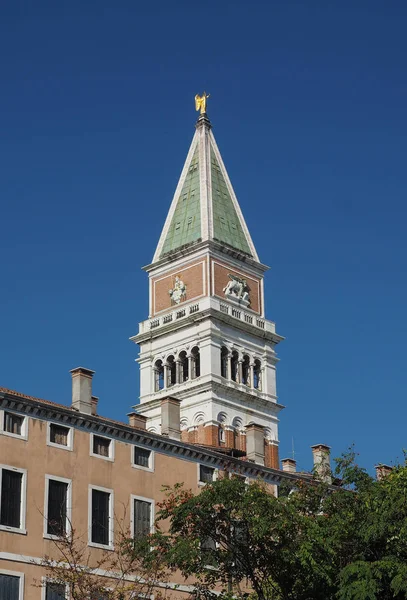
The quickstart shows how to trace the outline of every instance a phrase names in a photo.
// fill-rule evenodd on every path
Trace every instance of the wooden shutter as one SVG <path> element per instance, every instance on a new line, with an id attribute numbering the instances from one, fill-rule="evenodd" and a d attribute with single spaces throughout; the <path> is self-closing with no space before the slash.
<path id="1" fill-rule="evenodd" d="M 66 600 L 66 588 L 64 584 L 55 583 L 47 582 L 46 587 L 46 591 L 45 600 Z"/>
<path id="2" fill-rule="evenodd" d="M 1 498 L 0 523 L 3 525 L 13 527 L 20 528 L 21 524 L 21 499 L 22 477 L 22 473 L 21 473 L 4 469 L 2 471 L 2 479 Z"/>
<path id="3" fill-rule="evenodd" d="M 0 600 L 19 600 L 20 577 L 18 577 L 4 574 L 0 574 Z"/>
<path id="4" fill-rule="evenodd" d="M 151 503 L 149 502 L 138 500 L 134 500 L 134 537 L 137 538 L 143 537 L 149 534 L 151 530 Z"/>
<path id="5" fill-rule="evenodd" d="M 149 462 L 151 451 L 143 448 L 137 447 L 134 448 L 135 456 L 135 464 L 141 466 L 148 468 L 149 466 Z"/>
<path id="6" fill-rule="evenodd" d="M 61 536 L 66 533 L 67 505 L 67 497 L 68 485 L 67 483 L 50 479 L 48 482 L 48 510 L 47 533 L 49 534 Z"/>
<path id="7" fill-rule="evenodd" d="M 109 544 L 109 510 L 110 494 L 99 490 L 92 490 L 92 542 L 107 545 Z"/>

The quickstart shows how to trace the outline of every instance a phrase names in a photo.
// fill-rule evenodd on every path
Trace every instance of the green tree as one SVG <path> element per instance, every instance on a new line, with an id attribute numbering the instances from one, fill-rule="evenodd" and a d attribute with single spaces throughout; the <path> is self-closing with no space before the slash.
<path id="1" fill-rule="evenodd" d="M 281 489 L 278 498 L 260 481 L 247 485 L 240 478 L 226 477 L 207 485 L 197 497 L 179 485 L 168 491 L 165 501 L 160 505 L 157 521 L 157 531 L 151 542 L 154 548 L 145 560 L 161 560 L 171 569 L 179 569 L 183 576 L 196 582 L 196 595 L 207 598 L 213 596 L 215 588 L 224 597 L 244 597 L 252 595 L 260 600 L 382 600 L 407 598 L 407 466 L 396 467 L 383 481 L 375 481 L 366 472 L 355 465 L 354 454 L 350 452 L 337 461 L 336 475 L 341 477 L 341 485 L 331 486 L 321 480 L 307 481 L 301 479 Z"/>

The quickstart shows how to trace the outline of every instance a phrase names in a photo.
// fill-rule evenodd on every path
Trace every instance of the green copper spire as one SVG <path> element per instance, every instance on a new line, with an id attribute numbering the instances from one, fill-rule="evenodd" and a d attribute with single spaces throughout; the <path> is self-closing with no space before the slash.
<path id="1" fill-rule="evenodd" d="M 161 252 L 161 256 L 177 249 L 193 243 L 201 239 L 200 191 L 199 164 L 199 153 L 197 145 L 194 154 L 189 166 L 185 180 L 183 184 L 165 241 Z"/>
<path id="2" fill-rule="evenodd" d="M 178 250 L 193 247 L 196 243 L 212 240 L 255 259 L 259 260 L 238 203 L 211 130 L 211 124 L 205 112 L 198 118 L 195 134 L 163 229 L 153 262 L 171 255 Z"/>
<path id="3" fill-rule="evenodd" d="M 241 224 L 236 211 L 224 177 L 212 147 L 211 148 L 211 167 L 212 189 L 213 230 L 213 237 L 215 240 L 228 245 L 251 256 L 251 251 Z"/>

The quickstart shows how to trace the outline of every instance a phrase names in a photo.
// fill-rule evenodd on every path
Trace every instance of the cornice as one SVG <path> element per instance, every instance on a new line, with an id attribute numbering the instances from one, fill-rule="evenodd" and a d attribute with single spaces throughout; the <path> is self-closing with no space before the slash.
<path id="1" fill-rule="evenodd" d="M 266 467 L 232 457 L 226 457 L 215 451 L 207 449 L 203 449 L 198 446 L 175 440 L 171 440 L 163 436 L 100 417 L 79 413 L 71 409 L 38 401 L 25 399 L 9 393 L 1 393 L 0 398 L 0 408 L 17 411 L 32 418 L 48 420 L 71 426 L 82 431 L 103 434 L 122 442 L 140 444 L 155 451 L 190 461 L 208 465 L 220 469 L 238 473 L 251 478 L 262 478 L 265 482 L 277 485 L 283 480 L 290 480 L 294 482 L 299 479 L 310 479 L 301 475 L 289 474 L 279 470 Z"/>

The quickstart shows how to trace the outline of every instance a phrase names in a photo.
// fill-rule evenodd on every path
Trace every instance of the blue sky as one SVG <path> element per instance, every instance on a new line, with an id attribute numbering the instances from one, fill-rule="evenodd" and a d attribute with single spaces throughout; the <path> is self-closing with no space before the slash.
<path id="1" fill-rule="evenodd" d="M 398 460 L 405 445 L 407 304 L 406 200 L 407 78 L 406 2 L 272 1 L 142 2 L 127 0 L 89 2 L 3 1 L 0 10 L 0 119 L 1 292 L 0 299 L 0 386 L 63 403 L 70 402 L 70 369 L 81 364 L 96 371 L 93 392 L 100 397 L 100 413 L 121 420 L 138 398 L 137 347 L 128 341 L 148 314 L 147 277 L 140 267 L 150 262 L 194 131 L 194 94 L 205 89 L 212 94 L 208 110 L 218 144 L 261 259 L 272 267 L 266 278 L 267 317 L 274 320 L 286 341 L 279 346 L 278 385 L 279 401 L 288 407 L 280 414 L 281 457 L 291 454 L 293 440 L 299 468 L 311 467 L 310 444 L 328 443 L 336 456 L 354 442 L 364 466 Z"/>

